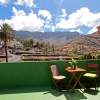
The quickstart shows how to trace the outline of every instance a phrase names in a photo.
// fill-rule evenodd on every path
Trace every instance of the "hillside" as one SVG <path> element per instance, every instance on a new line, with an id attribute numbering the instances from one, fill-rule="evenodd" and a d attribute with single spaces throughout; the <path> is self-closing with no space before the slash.
<path id="1" fill-rule="evenodd" d="M 77 32 L 34 32 L 20 31 L 16 31 L 16 34 L 17 38 L 22 39 L 26 39 L 30 38 L 34 40 L 45 41 L 49 41 L 49 42 L 54 44 L 62 51 L 66 53 L 74 53 L 81 54 L 90 52 L 93 53 L 100 53 L 100 34 L 97 32 L 87 35 L 81 35 Z"/>
<path id="2" fill-rule="evenodd" d="M 80 36 L 81 35 L 77 32 L 35 32 L 21 31 L 16 31 L 16 38 L 21 39 L 26 39 L 30 38 L 34 40 L 38 40 L 42 41 L 40 40 L 45 41 L 49 41 L 51 43 L 58 45 L 59 42 L 59 45 L 63 44 L 67 41 L 76 37 Z"/>
<path id="3" fill-rule="evenodd" d="M 79 54 L 87 53 L 91 52 L 89 53 L 100 53 L 100 33 L 99 35 L 96 31 L 95 33 L 91 34 L 78 37 L 67 42 L 66 43 L 62 49 L 64 52 L 71 52 Z"/>

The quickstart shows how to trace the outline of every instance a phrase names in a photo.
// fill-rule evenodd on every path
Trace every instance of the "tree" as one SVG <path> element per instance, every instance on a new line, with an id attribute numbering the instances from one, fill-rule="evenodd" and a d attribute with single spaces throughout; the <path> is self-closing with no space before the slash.
<path id="1" fill-rule="evenodd" d="M 21 42 L 23 45 L 26 51 L 27 50 L 28 50 L 33 47 L 33 45 L 34 41 L 32 39 L 28 39 L 26 40 L 22 40 Z"/>
<path id="2" fill-rule="evenodd" d="M 54 55 L 55 53 L 55 46 L 53 45 L 51 46 L 52 52 Z"/>
<path id="3" fill-rule="evenodd" d="M 13 29 L 6 23 L 3 23 L 0 27 L 1 28 L 0 31 L 0 39 L 4 42 L 5 52 L 6 58 L 6 62 L 8 62 L 8 58 L 7 47 L 7 42 L 12 39 L 13 39 L 14 36 L 13 32 L 14 33 Z"/>
<path id="4" fill-rule="evenodd" d="M 33 39 L 30 39 L 29 42 L 31 49 L 33 47 L 33 43 L 34 43 Z"/>

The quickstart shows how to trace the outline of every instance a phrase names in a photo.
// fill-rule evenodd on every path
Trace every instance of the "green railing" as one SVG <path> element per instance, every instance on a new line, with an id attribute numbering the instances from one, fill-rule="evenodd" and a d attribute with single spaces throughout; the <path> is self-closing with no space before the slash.
<path id="1" fill-rule="evenodd" d="M 69 66 L 68 61 L 37 61 L 33 62 L 24 62 L 8 63 L 0 63 L 0 88 L 16 87 L 20 87 L 33 86 L 37 87 L 40 86 L 51 86 L 52 84 L 51 74 L 50 71 L 49 67 L 51 64 L 55 64 L 57 65 L 60 72 L 62 74 L 67 76 L 67 78 L 68 80 L 68 78 L 67 74 L 64 69 L 65 69 L 65 67 Z M 84 68 L 86 68 L 86 64 L 89 63 L 90 63 L 94 62 L 99 64 L 99 68 L 100 66 L 100 60 L 79 60 L 78 62 L 78 66 Z M 100 78 L 100 72 L 99 74 L 99 80 Z M 67 81 L 66 79 L 66 83 Z"/>

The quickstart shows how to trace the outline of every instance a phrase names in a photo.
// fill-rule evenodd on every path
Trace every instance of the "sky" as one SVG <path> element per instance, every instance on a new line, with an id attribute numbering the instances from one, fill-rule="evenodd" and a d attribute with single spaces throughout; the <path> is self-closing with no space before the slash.
<path id="1" fill-rule="evenodd" d="M 59 31 L 63 32 L 69 31 L 73 32 L 76 31 L 81 33 L 82 34 L 90 34 L 96 31 L 96 28 L 99 24 L 100 26 L 100 0 L 0 0 L 0 25 L 2 25 L 4 23 L 8 23 L 13 29 L 18 31 L 21 30 L 33 32 L 36 31 L 46 32 L 44 31 L 53 31 L 51 32 Z"/>

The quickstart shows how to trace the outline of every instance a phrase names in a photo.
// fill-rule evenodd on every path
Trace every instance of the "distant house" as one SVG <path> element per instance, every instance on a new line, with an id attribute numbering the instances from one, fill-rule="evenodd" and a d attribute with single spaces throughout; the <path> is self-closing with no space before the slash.
<path id="1" fill-rule="evenodd" d="M 10 48 L 19 49 L 23 49 L 23 45 L 18 41 L 15 39 L 14 39 L 8 43 L 8 47 Z"/>
<path id="2" fill-rule="evenodd" d="M 0 54 L 4 53 L 4 44 L 1 40 L 0 43 Z"/>

